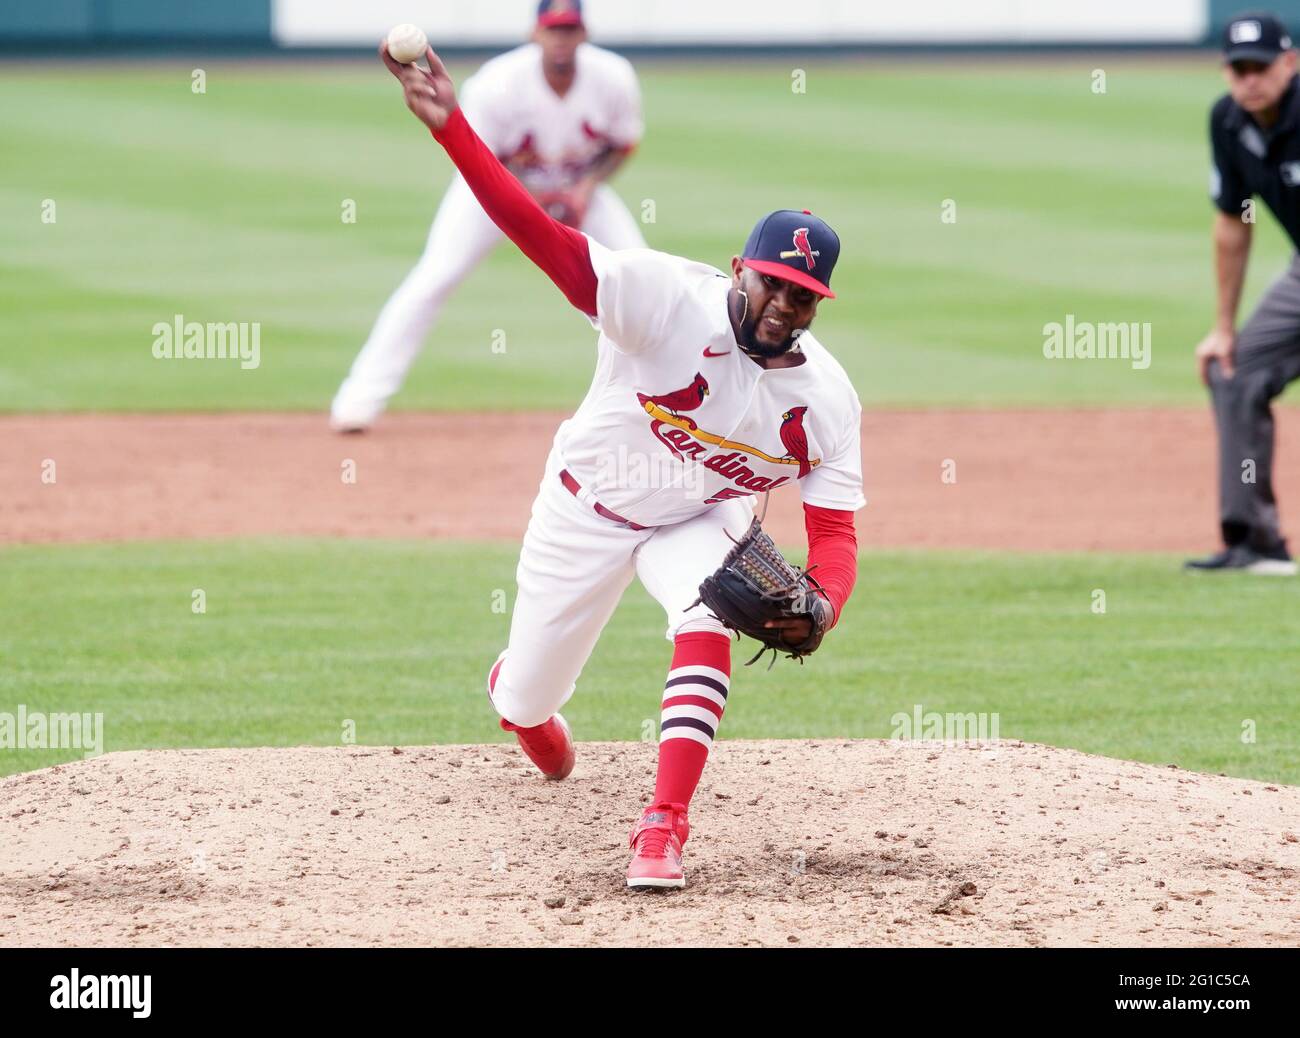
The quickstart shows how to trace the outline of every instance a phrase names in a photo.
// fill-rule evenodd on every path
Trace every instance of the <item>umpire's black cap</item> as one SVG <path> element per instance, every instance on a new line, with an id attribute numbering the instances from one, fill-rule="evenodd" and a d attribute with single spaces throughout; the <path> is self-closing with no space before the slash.
<path id="1" fill-rule="evenodd" d="M 1225 64 L 1240 61 L 1257 61 L 1271 64 L 1282 53 L 1292 48 L 1292 41 L 1285 27 L 1277 16 L 1268 12 L 1246 12 L 1233 17 L 1225 27 L 1223 44 Z"/>

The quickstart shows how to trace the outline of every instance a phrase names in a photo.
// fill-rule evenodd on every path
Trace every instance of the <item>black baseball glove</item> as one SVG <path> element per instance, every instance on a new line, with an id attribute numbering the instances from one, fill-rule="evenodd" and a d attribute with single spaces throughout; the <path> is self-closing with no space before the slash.
<path id="1" fill-rule="evenodd" d="M 800 662 L 818 648 L 826 631 L 833 625 L 833 609 L 820 584 L 806 571 L 790 565 L 761 526 L 759 519 L 755 517 L 746 534 L 734 544 L 719 568 L 700 585 L 699 597 L 693 605 L 704 603 L 726 627 L 762 642 L 762 648 L 745 665 L 750 665 L 770 648 L 773 652 L 770 670 L 779 651 Z M 807 620 L 808 636 L 796 644 L 787 641 L 782 626 L 766 627 L 768 621 L 782 622 L 794 619 Z"/>

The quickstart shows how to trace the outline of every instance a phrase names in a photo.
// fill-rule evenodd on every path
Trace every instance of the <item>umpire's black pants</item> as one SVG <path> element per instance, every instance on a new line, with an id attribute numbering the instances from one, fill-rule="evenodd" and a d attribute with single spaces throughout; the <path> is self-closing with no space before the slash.
<path id="1" fill-rule="evenodd" d="M 1300 377 L 1300 254 L 1296 254 L 1287 270 L 1273 283 L 1237 336 L 1234 377 L 1224 378 L 1215 362 L 1210 367 L 1211 391 L 1219 438 L 1220 517 L 1225 544 L 1244 543 L 1266 554 L 1285 546 L 1281 535 L 1272 478 L 1275 431 L 1271 402 L 1292 381 Z"/>

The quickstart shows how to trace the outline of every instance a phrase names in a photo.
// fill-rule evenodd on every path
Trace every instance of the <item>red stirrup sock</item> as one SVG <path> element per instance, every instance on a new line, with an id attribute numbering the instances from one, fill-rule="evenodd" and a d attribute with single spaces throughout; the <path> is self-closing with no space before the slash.
<path id="1" fill-rule="evenodd" d="M 659 757 L 654 802 L 688 805 L 701 777 L 718 726 L 725 708 L 730 676 L 731 638 L 721 633 L 696 631 L 678 634 L 663 697 Z"/>

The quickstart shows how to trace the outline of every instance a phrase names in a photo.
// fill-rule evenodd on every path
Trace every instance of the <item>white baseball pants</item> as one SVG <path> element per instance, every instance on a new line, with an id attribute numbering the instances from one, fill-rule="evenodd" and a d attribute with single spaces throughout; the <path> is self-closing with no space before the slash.
<path id="1" fill-rule="evenodd" d="M 634 575 L 666 611 L 668 640 L 685 631 L 728 632 L 703 604 L 692 608 L 701 582 L 719 566 L 734 542 L 744 534 L 753 519 L 754 497 L 730 499 L 687 521 L 638 531 L 603 517 L 565 488 L 558 477 L 563 465 L 553 450 L 531 514 L 517 569 L 517 591 L 508 645 L 491 700 L 500 715 L 514 724 L 529 727 L 543 723 L 568 701 L 600 634 Z"/>
<path id="2" fill-rule="evenodd" d="M 400 387 L 449 295 L 504 236 L 483 210 L 462 177 L 455 175 L 435 216 L 423 255 L 382 309 L 368 339 L 335 397 L 331 410 L 335 422 L 370 424 Z M 611 187 L 602 183 L 593 194 L 582 230 L 611 250 L 646 246 L 638 223 Z"/>

